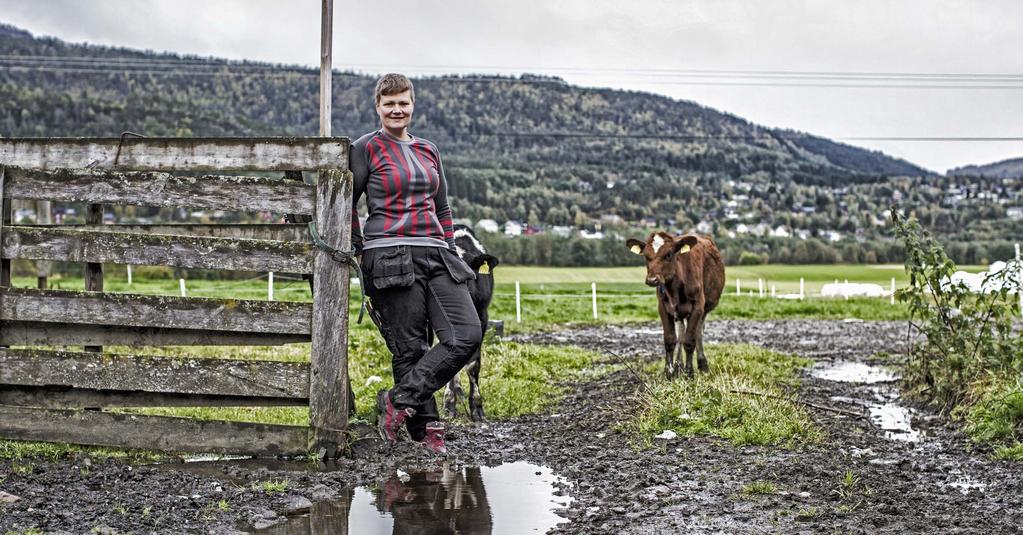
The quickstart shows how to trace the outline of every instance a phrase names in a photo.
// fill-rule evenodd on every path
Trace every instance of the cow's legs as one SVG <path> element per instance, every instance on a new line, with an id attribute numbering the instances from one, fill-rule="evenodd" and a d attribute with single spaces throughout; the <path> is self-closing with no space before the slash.
<path id="1" fill-rule="evenodd" d="M 672 372 L 670 377 L 673 378 L 677 376 L 682 359 L 683 344 L 681 343 L 686 327 L 685 319 L 677 318 L 674 324 L 674 328 L 676 336 L 676 342 L 673 354 Z"/>
<path id="2" fill-rule="evenodd" d="M 668 312 L 664 299 L 659 299 L 659 305 L 658 309 L 662 325 L 663 338 L 665 354 L 665 375 L 669 380 L 673 378 L 675 370 L 673 360 L 678 338 L 678 333 L 674 321 L 674 317 Z"/>
<path id="3" fill-rule="evenodd" d="M 709 371 L 709 364 L 704 352 L 703 337 L 704 331 L 705 315 L 700 318 L 698 327 L 696 331 L 697 339 L 697 360 L 698 368 L 701 372 L 705 372 Z"/>
<path id="4" fill-rule="evenodd" d="M 456 374 L 449 382 L 446 387 L 443 399 L 444 399 L 444 406 L 446 414 L 450 417 L 454 417 L 457 416 L 457 407 L 459 399 L 465 396 L 459 380 L 459 374 Z"/>
<path id="5" fill-rule="evenodd" d="M 483 398 L 479 383 L 479 376 L 481 368 L 481 355 L 478 350 L 476 357 L 469 363 L 466 369 L 469 377 L 470 386 L 469 387 L 469 403 L 470 417 L 473 421 L 480 422 L 485 421 L 485 416 L 483 408 Z"/>
<path id="6" fill-rule="evenodd" d="M 696 309 L 689 317 L 686 322 L 685 329 L 681 344 L 685 351 L 685 372 L 688 377 L 692 378 L 694 375 L 692 360 L 693 354 L 696 349 L 698 340 L 698 329 L 701 325 L 702 321 L 702 310 Z"/>

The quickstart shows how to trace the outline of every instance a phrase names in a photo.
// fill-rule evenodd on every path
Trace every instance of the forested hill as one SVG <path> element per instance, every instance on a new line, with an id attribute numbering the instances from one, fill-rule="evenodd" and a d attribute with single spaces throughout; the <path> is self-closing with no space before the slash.
<path id="1" fill-rule="evenodd" d="M 645 93 L 571 86 L 556 78 L 528 76 L 513 78 L 464 76 L 416 79 L 417 107 L 413 133 L 436 141 L 442 148 L 460 217 L 518 219 L 570 226 L 609 213 L 630 221 L 653 218 L 691 224 L 718 213 L 730 184 L 741 183 L 763 193 L 764 214 L 803 202 L 821 204 L 819 191 L 877 183 L 892 175 L 921 176 L 930 173 L 908 162 L 804 133 L 766 128 L 697 104 Z M 125 130 L 156 136 L 314 135 L 317 131 L 317 72 L 306 68 L 66 43 L 52 38 L 39 38 L 11 26 L 0 26 L 0 136 L 114 136 Z M 377 126 L 371 98 L 375 78 L 340 72 L 334 77 L 333 132 L 355 138 Z"/>
<path id="2" fill-rule="evenodd" d="M 1023 178 L 1023 158 L 1014 158 L 984 165 L 970 165 L 956 168 L 949 170 L 947 174 L 951 176 L 966 176 L 996 178 Z"/>

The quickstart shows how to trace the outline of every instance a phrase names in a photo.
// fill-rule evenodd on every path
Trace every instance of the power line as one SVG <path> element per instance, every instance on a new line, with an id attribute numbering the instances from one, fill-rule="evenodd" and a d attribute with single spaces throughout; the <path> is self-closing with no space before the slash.
<path id="1" fill-rule="evenodd" d="M 642 134 L 620 134 L 577 132 L 512 132 L 478 132 L 473 134 L 482 137 L 534 138 L 570 138 L 593 139 L 654 139 L 688 141 L 766 141 L 818 139 L 852 141 L 909 141 L 932 142 L 982 142 L 997 141 L 1016 142 L 1023 141 L 1023 137 L 1003 136 L 841 136 L 828 136 L 789 134 L 767 135 L 700 135 Z"/>
<path id="2" fill-rule="evenodd" d="M 1023 73 L 964 73 L 930 72 L 860 71 L 751 70 L 699 69 L 568 67 L 526 67 L 483 65 L 425 65 L 403 64 L 347 64 L 353 68 L 375 69 L 380 71 L 401 69 L 426 71 L 477 70 L 513 72 L 512 71 L 539 73 L 554 72 L 636 74 L 705 77 L 774 78 L 845 78 L 876 79 L 880 78 L 923 79 L 950 78 L 954 80 L 973 78 L 988 81 L 992 79 L 1023 80 Z M 0 60 L 19 61 L 110 63 L 136 63 L 152 65 L 192 65 L 204 67 L 217 67 L 304 70 L 317 72 L 313 67 L 216 59 L 186 58 L 149 58 L 82 56 L 8 55 L 0 55 Z"/>
<path id="3" fill-rule="evenodd" d="M 1023 89 L 1023 75 L 988 73 L 920 73 L 815 71 L 769 71 L 630 69 L 570 69 L 565 70 L 577 73 L 596 73 L 600 82 L 626 82 L 644 84 L 702 86 L 900 89 L 973 89 L 990 90 Z M 80 74 L 104 74 L 117 73 L 174 76 L 190 75 L 203 76 L 259 76 L 263 77 L 318 76 L 318 70 L 296 66 L 219 62 L 211 63 L 198 60 L 0 55 L 0 65 L 14 71 L 62 72 Z M 554 79 L 470 75 L 431 77 L 427 80 L 466 83 L 494 83 L 565 84 L 564 80 Z M 631 74 L 628 79 L 606 77 L 605 73 Z M 359 77 L 355 74 L 335 71 L 335 76 Z"/>

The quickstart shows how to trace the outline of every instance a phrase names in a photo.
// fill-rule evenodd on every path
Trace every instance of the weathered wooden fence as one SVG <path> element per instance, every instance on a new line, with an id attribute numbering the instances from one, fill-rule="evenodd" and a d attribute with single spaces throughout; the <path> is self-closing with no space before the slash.
<path id="1" fill-rule="evenodd" d="M 311 452 L 333 456 L 344 446 L 348 415 L 347 370 L 348 267 L 313 246 L 309 239 L 295 240 L 297 228 L 283 224 L 249 225 L 102 225 L 103 206 L 111 204 L 302 214 L 312 216 L 323 239 L 334 249 L 350 248 L 351 178 L 348 168 L 349 141 L 345 138 L 168 138 L 116 139 L 0 139 L 0 196 L 3 200 L 0 246 L 0 438 L 182 451 L 248 454 L 293 454 Z M 102 263 L 313 274 L 313 304 L 103 293 Z M 309 364 L 200 358 L 102 354 L 103 345 L 275 345 L 312 340 Z M 159 406 L 256 406 L 309 404 L 309 426 L 288 426 L 139 415 L 88 409 Z M 86 292 L 11 288 L 11 259 L 83 262 Z M 19 226 L 11 224 L 10 199 L 88 203 L 88 224 Z M 299 170 L 320 172 L 316 186 L 266 177 L 194 174 Z M 57 351 L 30 346 L 84 346 L 85 351 Z"/>

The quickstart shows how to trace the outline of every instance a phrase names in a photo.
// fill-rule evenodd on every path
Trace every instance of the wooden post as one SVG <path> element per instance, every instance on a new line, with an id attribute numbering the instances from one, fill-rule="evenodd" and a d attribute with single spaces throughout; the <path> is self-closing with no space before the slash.
<path id="1" fill-rule="evenodd" d="M 86 263 L 85 272 L 85 290 L 92 291 L 102 292 L 104 288 L 103 277 L 103 263 Z M 86 223 L 91 224 L 99 225 L 103 223 L 103 217 L 104 209 L 102 204 L 91 204 L 87 206 Z M 90 352 L 102 352 L 102 346 L 85 346 L 84 350 Z"/>
<path id="2" fill-rule="evenodd" d="M 317 250 L 314 266 L 313 295 L 312 350 L 310 368 L 310 451 L 321 457 L 337 457 L 344 447 L 349 411 L 347 389 L 348 381 L 347 346 L 348 338 L 349 266 L 336 261 L 326 252 Z M 321 172 L 317 185 L 316 210 L 316 224 L 319 234 L 330 247 L 344 251 L 351 248 L 350 216 L 353 184 L 351 173 L 338 170 Z"/>
<path id="3" fill-rule="evenodd" d="M 805 285 L 804 278 L 800 277 L 800 290 L 799 295 L 800 295 L 799 299 L 802 300 L 805 298 Z"/>
<path id="4" fill-rule="evenodd" d="M 333 0 L 322 0 L 321 27 L 321 57 L 320 80 L 320 135 L 328 138 L 331 134 L 332 96 L 332 34 Z"/>
<path id="5" fill-rule="evenodd" d="M 5 174 L 5 170 L 4 166 L 0 165 L 0 199 L 2 199 L 2 208 L 0 208 L 0 243 L 2 243 L 2 226 L 11 226 L 11 200 L 3 197 Z M 0 287 L 11 287 L 11 263 L 9 259 L 2 259 L 0 262 Z"/>
<path id="6" fill-rule="evenodd" d="M 179 285 L 180 295 L 181 297 L 185 297 L 187 296 L 186 289 L 186 283 L 184 278 L 179 278 Z"/>
<path id="7" fill-rule="evenodd" d="M 737 278 L 736 281 L 736 296 L 741 296 L 741 279 Z"/>
<path id="8" fill-rule="evenodd" d="M 126 265 L 127 271 L 127 285 L 130 287 L 132 284 L 132 267 L 131 263 Z"/>
<path id="9" fill-rule="evenodd" d="M 762 298 L 764 297 L 764 281 L 762 278 L 758 278 L 758 287 L 759 297 Z"/>
<path id="10" fill-rule="evenodd" d="M 598 315 L 597 306 L 597 299 L 596 282 L 591 283 L 592 297 L 592 311 L 593 319 L 597 319 Z"/>
<path id="11" fill-rule="evenodd" d="M 890 293 L 890 304 L 893 305 L 895 304 L 896 281 L 894 277 L 891 278 Z"/>
<path id="12" fill-rule="evenodd" d="M 268 301 L 274 301 L 274 271 L 270 271 L 268 274 Z"/>
<path id="13" fill-rule="evenodd" d="M 51 201 L 45 200 L 38 200 L 35 202 L 36 214 L 36 222 L 40 225 L 52 225 Z M 37 289 L 47 289 L 48 277 L 51 267 L 51 262 L 44 260 L 35 261 L 37 273 Z"/>

